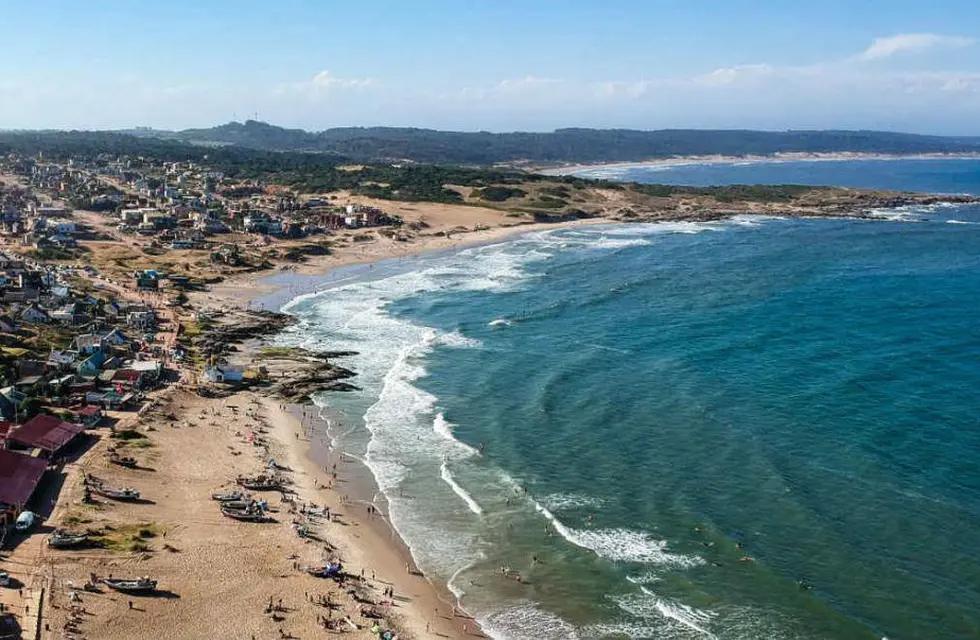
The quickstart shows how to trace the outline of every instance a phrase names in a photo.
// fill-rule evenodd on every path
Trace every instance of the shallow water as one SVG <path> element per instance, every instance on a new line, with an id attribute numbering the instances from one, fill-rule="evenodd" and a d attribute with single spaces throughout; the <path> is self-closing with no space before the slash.
<path id="1" fill-rule="evenodd" d="M 322 349 L 354 349 L 360 392 L 319 397 L 346 417 L 332 432 L 338 447 L 365 458 L 390 501 L 393 520 L 425 571 L 444 579 L 494 637 L 781 638 L 980 638 L 980 399 L 980 207 L 906 209 L 880 221 L 737 218 L 725 223 L 606 226 L 532 234 L 500 244 L 334 273 L 332 287 L 286 305 L 301 320 L 281 340 Z M 916 183 L 916 167 L 887 164 L 887 174 L 908 172 L 903 189 L 980 192 L 980 161 L 972 164 L 972 183 L 957 169 L 946 184 L 934 176 L 940 160 Z M 873 180 L 877 164 L 835 168 Z M 754 181 L 793 182 L 778 166 Z M 743 167 L 731 167 L 730 181 L 741 181 Z"/>

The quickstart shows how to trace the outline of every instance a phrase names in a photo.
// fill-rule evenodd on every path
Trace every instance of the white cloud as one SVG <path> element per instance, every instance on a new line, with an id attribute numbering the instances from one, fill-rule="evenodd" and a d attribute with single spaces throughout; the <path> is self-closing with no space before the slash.
<path id="1" fill-rule="evenodd" d="M 878 60 L 902 53 L 915 53 L 934 48 L 954 48 L 970 46 L 975 43 L 975 39 L 969 37 L 944 35 L 929 33 L 907 33 L 892 36 L 877 38 L 858 57 L 863 60 Z"/>
<path id="2" fill-rule="evenodd" d="M 310 82 L 313 87 L 320 89 L 355 89 L 368 87 L 374 84 L 374 80 L 370 78 L 347 78 L 337 77 L 327 70 L 323 70 L 314 75 Z"/>
<path id="3" fill-rule="evenodd" d="M 776 69 L 769 64 L 749 64 L 716 69 L 708 73 L 696 77 L 692 80 L 698 84 L 709 86 L 720 86 L 731 85 L 742 82 L 762 79 L 772 75 Z"/>

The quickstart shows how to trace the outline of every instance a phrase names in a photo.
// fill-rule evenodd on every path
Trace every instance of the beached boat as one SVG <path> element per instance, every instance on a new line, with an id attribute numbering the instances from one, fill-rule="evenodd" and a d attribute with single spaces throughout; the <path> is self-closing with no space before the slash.
<path id="1" fill-rule="evenodd" d="M 214 493 L 210 496 L 213 500 L 225 503 L 235 501 L 247 500 L 249 497 L 247 493 L 237 490 L 231 490 L 233 491 L 219 492 Z"/>
<path id="2" fill-rule="evenodd" d="M 0 640 L 20 640 L 22 637 L 22 629 L 12 613 L 0 612 Z"/>
<path id="3" fill-rule="evenodd" d="M 222 506 L 221 513 L 225 516 L 229 518 L 245 522 L 265 522 L 270 520 L 263 510 L 254 508 L 240 509 L 234 509 Z"/>
<path id="4" fill-rule="evenodd" d="M 231 501 L 226 501 L 222 503 L 223 507 L 230 510 L 248 510 L 252 506 L 253 502 L 252 500 L 233 500 Z"/>
<path id="5" fill-rule="evenodd" d="M 86 544 L 88 540 L 87 534 L 81 533 L 76 534 L 60 530 L 56 530 L 48 537 L 48 545 L 53 548 L 63 549 L 80 547 Z"/>
<path id="6" fill-rule="evenodd" d="M 343 569 L 342 564 L 338 562 L 333 563 L 329 563 L 325 565 L 317 567 L 311 567 L 307 568 L 307 573 L 315 577 L 328 578 L 339 576 Z"/>
<path id="7" fill-rule="evenodd" d="M 302 538 L 320 542 L 324 541 L 322 538 L 316 531 L 309 527 L 304 525 L 301 525 L 296 528 L 297 535 Z"/>
<path id="8" fill-rule="evenodd" d="M 92 492 L 111 499 L 122 501 L 132 501 L 139 500 L 141 495 L 139 491 L 131 488 L 114 488 L 99 484 L 91 487 Z"/>
<path id="9" fill-rule="evenodd" d="M 115 454 L 109 455 L 109 462 L 121 466 L 128 468 L 134 468 L 139 464 L 135 458 L 128 456 L 120 456 Z"/>
<path id="10" fill-rule="evenodd" d="M 114 590 L 126 593 L 147 593 L 155 591 L 158 584 L 156 580 L 152 580 L 147 577 L 143 577 L 138 579 L 119 579 L 105 578 L 101 580 L 105 585 Z"/>
<path id="11" fill-rule="evenodd" d="M 283 486 L 282 482 L 277 478 L 261 475 L 254 477 L 241 477 L 237 478 L 237 483 L 244 488 L 253 491 L 268 491 L 281 490 Z"/>

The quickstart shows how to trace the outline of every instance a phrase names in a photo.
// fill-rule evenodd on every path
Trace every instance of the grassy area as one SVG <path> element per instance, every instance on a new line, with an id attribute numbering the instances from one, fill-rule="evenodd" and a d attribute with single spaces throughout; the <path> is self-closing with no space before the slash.
<path id="1" fill-rule="evenodd" d="M 519 198 L 524 196 L 528 193 L 521 188 L 493 185 L 479 189 L 474 189 L 471 195 L 473 197 L 492 202 L 502 202 L 511 198 Z"/>
<path id="2" fill-rule="evenodd" d="M 143 434 L 133 429 L 114 430 L 111 436 L 114 440 L 118 441 L 119 446 L 125 446 L 139 448 L 145 448 L 152 447 L 153 443 Z"/>
<path id="3" fill-rule="evenodd" d="M 266 346 L 261 348 L 258 355 L 263 358 L 276 359 L 304 359 L 310 355 L 308 351 L 299 347 L 275 346 Z"/>
<path id="4" fill-rule="evenodd" d="M 63 518 L 61 524 L 67 528 L 80 528 L 84 525 L 90 524 L 93 520 L 76 514 L 69 514 Z"/>
<path id="5" fill-rule="evenodd" d="M 143 552 L 152 550 L 148 542 L 163 532 L 160 526 L 155 523 L 144 523 L 121 525 L 106 525 L 101 535 L 92 537 L 93 544 L 111 551 L 122 552 Z"/>

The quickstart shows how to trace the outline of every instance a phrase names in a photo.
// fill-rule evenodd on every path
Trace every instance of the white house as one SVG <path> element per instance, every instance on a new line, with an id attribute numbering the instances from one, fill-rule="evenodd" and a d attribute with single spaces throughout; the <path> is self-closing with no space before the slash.
<path id="1" fill-rule="evenodd" d="M 244 368 L 239 366 L 226 365 L 210 366 L 204 370 L 203 377 L 209 382 L 239 382 L 243 380 L 244 374 Z"/>

